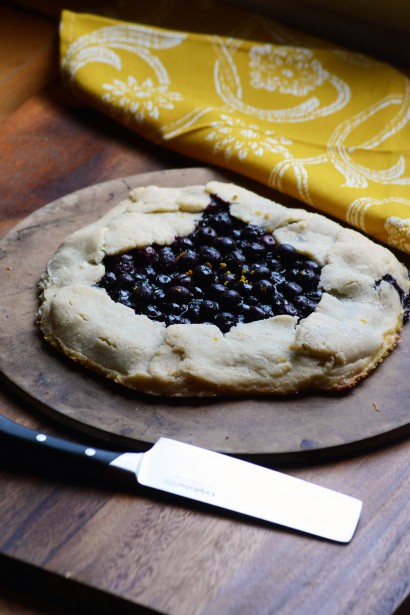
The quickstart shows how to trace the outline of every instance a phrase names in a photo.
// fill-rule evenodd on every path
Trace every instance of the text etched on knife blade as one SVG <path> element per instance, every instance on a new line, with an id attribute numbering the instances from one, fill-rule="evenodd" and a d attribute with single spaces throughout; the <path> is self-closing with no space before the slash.
<path id="1" fill-rule="evenodd" d="M 184 491 L 188 494 L 213 498 L 215 497 L 215 493 L 208 485 L 204 485 L 200 483 L 195 482 L 191 482 L 181 477 L 172 477 L 164 480 L 164 484 L 173 489 L 173 490 Z"/>

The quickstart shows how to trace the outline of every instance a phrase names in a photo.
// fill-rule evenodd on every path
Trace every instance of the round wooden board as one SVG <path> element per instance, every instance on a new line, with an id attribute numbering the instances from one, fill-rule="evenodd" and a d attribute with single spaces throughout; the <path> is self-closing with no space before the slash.
<path id="1" fill-rule="evenodd" d="M 125 389 L 85 369 L 55 351 L 44 341 L 35 323 L 38 298 L 37 284 L 40 275 L 56 249 L 68 234 L 98 218 L 127 195 L 130 188 L 150 184 L 174 186 L 203 183 L 211 179 L 227 179 L 227 175 L 201 168 L 150 173 L 111 181 L 86 188 L 56 201 L 35 212 L 14 228 L 0 243 L 1 324 L 0 339 L 0 369 L 6 381 L 38 408 L 68 425 L 121 446 L 145 449 L 163 435 L 226 453 L 286 461 L 301 458 L 320 458 L 330 454 L 351 452 L 388 441 L 409 433 L 409 380 L 410 357 L 409 348 L 410 327 L 406 327 L 399 345 L 371 375 L 349 392 L 342 394 L 307 394 L 289 397 L 201 399 L 197 400 L 155 398 Z"/>

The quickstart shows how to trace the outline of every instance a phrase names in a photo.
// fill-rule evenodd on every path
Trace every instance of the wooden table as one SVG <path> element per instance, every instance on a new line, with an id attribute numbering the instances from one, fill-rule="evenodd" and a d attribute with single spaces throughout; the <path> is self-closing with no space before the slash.
<path id="1" fill-rule="evenodd" d="M 361 454 L 314 464 L 294 464 L 281 468 L 286 472 L 356 496 L 365 502 L 357 533 L 349 545 L 340 545 L 193 506 L 188 508 L 176 502 L 118 489 L 111 485 L 93 485 L 84 478 L 72 479 L 50 467 L 24 466 L 24 458 L 11 463 L 0 449 L 0 612 L 5 615 L 66 614 L 91 610 L 112 613 L 163 613 L 169 615 L 268 615 L 334 615 L 338 614 L 404 615 L 410 605 L 410 508 L 410 441 L 403 439 Z M 0 235 L 33 211 L 59 197 L 90 184 L 142 172 L 196 166 L 196 162 L 153 146 L 69 99 L 59 86 L 56 63 L 57 23 L 52 19 L 12 5 L 0 7 L 0 120 Z M 20 397 L 4 386 L 0 394 L 0 413 L 24 424 L 81 441 L 82 437 L 60 426 L 22 402 Z"/>

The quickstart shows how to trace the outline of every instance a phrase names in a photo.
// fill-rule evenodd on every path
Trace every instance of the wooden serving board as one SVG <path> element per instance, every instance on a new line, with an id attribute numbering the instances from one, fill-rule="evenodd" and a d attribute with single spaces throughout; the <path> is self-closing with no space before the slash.
<path id="1" fill-rule="evenodd" d="M 35 323 L 38 300 L 38 280 L 48 261 L 67 235 L 99 217 L 127 195 L 130 188 L 150 184 L 174 186 L 203 183 L 212 179 L 227 179 L 224 175 L 208 169 L 187 169 L 149 173 L 110 181 L 89 187 L 62 198 L 36 211 L 15 227 L 0 243 L 1 326 L 0 337 L 0 368 L 5 380 L 32 404 L 63 423 L 119 446 L 146 449 L 161 436 L 167 436 L 216 450 L 233 454 L 286 461 L 301 457 L 318 458 L 331 454 L 349 453 L 386 442 L 409 433 L 410 419 L 409 407 L 410 327 L 406 327 L 399 345 L 369 377 L 350 391 L 342 394 L 313 393 L 287 397 L 202 399 L 178 399 L 156 398 L 125 389 L 87 370 L 53 350 L 43 339 Z"/>

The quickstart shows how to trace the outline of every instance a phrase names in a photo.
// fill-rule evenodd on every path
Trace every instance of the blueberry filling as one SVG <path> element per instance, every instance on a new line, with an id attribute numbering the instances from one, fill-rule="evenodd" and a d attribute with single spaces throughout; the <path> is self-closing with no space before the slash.
<path id="1" fill-rule="evenodd" d="M 105 273 L 97 286 L 106 290 L 111 298 L 154 320 L 165 322 L 167 326 L 173 324 L 209 323 L 217 325 L 224 333 L 237 324 L 265 319 L 277 315 L 288 315 L 304 318 L 314 310 L 323 293 L 318 287 L 320 268 L 317 263 L 298 253 L 292 246 L 287 244 L 277 245 L 271 233 L 259 226 L 245 223 L 230 215 L 227 204 L 214 197 L 193 233 L 188 236 L 176 238 L 172 244 L 167 246 L 153 245 L 133 250 L 128 253 L 104 257 Z"/>

